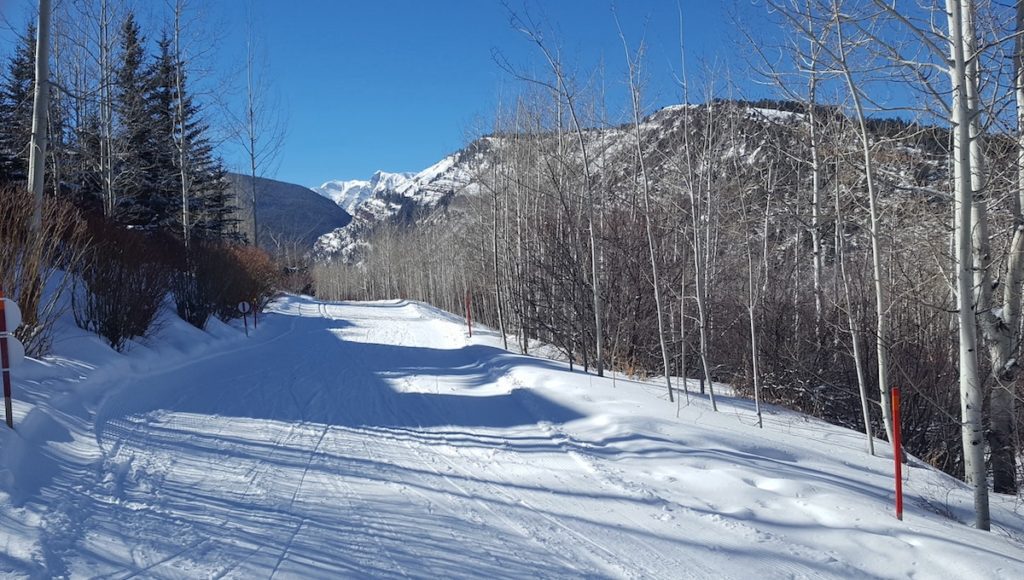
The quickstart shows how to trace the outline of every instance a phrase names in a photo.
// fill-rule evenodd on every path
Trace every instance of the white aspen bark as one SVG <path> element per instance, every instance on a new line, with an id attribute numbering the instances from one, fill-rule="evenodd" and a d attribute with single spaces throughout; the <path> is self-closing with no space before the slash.
<path id="1" fill-rule="evenodd" d="M 28 188 L 34 195 L 34 206 L 30 227 L 33 232 L 40 232 L 42 228 L 43 199 L 47 142 L 49 101 L 49 65 L 50 25 L 52 13 L 50 0 L 40 0 L 35 61 L 35 81 L 28 181 Z"/>
<path id="2" fill-rule="evenodd" d="M 597 375 L 604 377 L 603 329 L 603 306 L 600 294 L 601 290 L 600 271 L 601 251 L 599 238 L 596 232 L 596 224 L 594 208 L 594 199 L 589 155 L 583 135 L 583 129 L 577 117 L 574 104 L 569 100 L 569 110 L 572 118 L 577 139 L 583 157 L 586 198 L 588 217 L 588 232 L 590 237 L 592 274 L 592 293 L 595 322 L 595 335 L 596 365 Z"/>
<path id="3" fill-rule="evenodd" d="M 870 407 L 867 382 L 864 371 L 863 356 L 861 352 L 860 341 L 861 334 L 857 322 L 857 314 L 854 310 L 850 287 L 849 278 L 846 266 L 845 241 L 843 233 L 844 223 L 840 199 L 839 162 L 838 157 L 836 162 L 835 201 L 836 239 L 836 251 L 839 268 L 841 275 L 848 324 L 852 347 L 852 352 L 857 379 L 867 446 L 869 454 L 874 455 L 874 439 L 871 428 Z"/>
<path id="4" fill-rule="evenodd" d="M 758 301 L 758 297 L 755 287 L 755 270 L 749 237 L 746 242 L 746 252 L 748 271 L 748 310 L 750 337 L 752 376 L 754 391 L 755 409 L 759 428 L 763 428 L 763 420 L 761 408 L 761 380 L 759 362 L 758 330 L 756 320 L 756 309 Z M 763 235 L 763 256 L 767 257 L 767 245 L 768 219 L 770 208 L 770 192 L 765 209 Z"/>
<path id="5" fill-rule="evenodd" d="M 701 358 L 704 376 L 713 410 L 717 412 L 717 404 L 710 369 L 708 350 L 710 346 L 708 335 L 711 313 L 706 305 L 708 294 L 712 257 L 712 237 L 713 171 L 706 170 L 706 185 L 704 198 L 706 202 L 703 218 L 704 223 L 703 266 L 697 276 L 698 280 L 698 311 L 700 323 Z M 709 103 L 706 109 L 708 113 L 705 147 L 706 162 L 713 154 L 711 128 L 713 124 L 713 105 Z"/>
<path id="6" fill-rule="evenodd" d="M 1000 365 L 993 359 L 993 372 L 997 381 L 990 395 L 990 442 L 994 492 L 1011 494 L 1017 492 L 1016 469 L 1016 455 L 1013 414 L 1015 399 L 1012 389 L 1019 372 L 1019 365 L 1013 357 L 1013 346 L 1020 341 L 1021 309 L 1021 287 L 1024 282 L 1024 217 L 1021 212 L 1024 205 L 1024 1 L 1018 0 L 1017 4 L 1015 29 L 1017 36 L 1014 53 L 1014 74 L 1017 123 L 1017 201 L 1012 204 L 1014 217 L 1014 230 L 1007 259 L 1006 278 L 1003 287 L 1002 339 L 999 344 L 1005 354 L 999 359 Z"/>
<path id="7" fill-rule="evenodd" d="M 498 175 L 497 164 L 495 164 L 493 174 L 494 183 L 493 190 L 492 225 L 492 240 L 493 272 L 495 288 L 495 294 L 496 308 L 499 326 L 499 331 L 503 341 L 503 348 L 507 350 L 508 344 L 501 288 L 501 280 L 499 264 L 499 214 Z M 503 192 L 508 190 L 503 187 Z"/>
<path id="8" fill-rule="evenodd" d="M 1014 229 L 1006 262 L 1006 277 L 1003 285 L 1002 310 L 997 312 L 993 294 L 991 252 L 988 225 L 987 165 L 984 157 L 978 89 L 978 61 L 968 55 L 966 73 L 968 109 L 972 112 L 970 131 L 971 186 L 973 191 L 972 231 L 974 239 L 974 282 L 978 321 L 988 349 L 994 385 L 989 397 L 991 459 L 995 492 L 1016 493 L 1016 462 L 1013 438 L 1013 388 L 1018 372 L 1014 349 L 1020 338 L 1021 285 L 1024 280 L 1024 252 L 1022 236 L 1024 229 L 1019 196 L 1011 206 L 1014 219 Z M 1020 60 L 1024 41 L 1018 36 L 1015 46 L 1014 63 L 1015 95 L 1018 103 L 1018 122 L 1020 126 L 1022 96 Z M 963 19 L 965 41 L 976 43 L 972 13 L 964 12 Z M 1024 2 L 1017 3 L 1016 31 L 1024 33 Z M 966 47 L 972 55 L 978 48 L 972 44 Z M 1018 165 L 1018 181 L 1023 170 Z M 1018 158 L 1023 154 L 1018 148 Z"/>
<path id="9" fill-rule="evenodd" d="M 687 359 L 687 335 L 686 330 L 687 326 L 686 313 L 686 268 L 685 251 L 686 247 L 685 242 L 682 244 L 683 258 L 681 261 L 681 269 L 683 273 L 680 277 L 680 298 L 679 302 L 680 314 L 679 318 L 680 328 L 680 376 L 687 405 L 689 405 L 689 396 L 687 374 L 688 376 Z"/>
<path id="10" fill-rule="evenodd" d="M 256 124 L 257 116 L 255 100 L 255 94 L 256 88 L 254 84 L 254 55 L 252 35 L 252 22 L 249 21 L 249 36 L 247 40 L 247 82 L 246 125 L 250 166 L 250 197 L 252 217 L 252 246 L 259 248 L 258 212 L 256 191 L 258 162 L 257 153 L 257 129 Z"/>
<path id="11" fill-rule="evenodd" d="M 861 100 L 860 90 L 856 85 L 846 58 L 846 49 L 838 9 L 834 13 L 839 44 L 838 53 L 841 68 L 853 100 L 857 116 L 869 203 L 872 258 L 872 274 L 876 312 L 876 340 L 877 376 L 883 420 L 889 441 L 893 441 L 893 422 L 891 404 L 891 392 L 888 374 L 888 301 L 882 267 L 879 211 L 875 186 L 873 160 L 871 155 L 869 135 Z"/>
<path id="12" fill-rule="evenodd" d="M 816 109 L 816 99 L 818 79 L 817 67 L 818 61 L 818 50 L 816 46 L 812 46 L 810 64 L 808 94 L 808 115 L 812 178 L 811 221 L 813 290 L 815 309 L 815 344 L 821 345 L 823 318 L 823 294 L 821 285 L 822 273 L 821 219 L 821 187 L 822 183 L 821 174 L 822 170 L 819 154 L 818 133 Z M 815 38 L 811 40 L 812 44 L 816 42 Z"/>
<path id="13" fill-rule="evenodd" d="M 692 253 L 694 260 L 695 301 L 697 305 L 698 334 L 700 347 L 699 355 L 703 373 L 701 393 L 703 394 L 704 383 L 707 383 L 713 410 L 718 411 L 711 380 L 709 358 L 707 352 L 708 345 L 707 330 L 706 291 L 704 281 L 704 273 L 707 263 L 702 242 L 701 227 L 703 220 L 701 214 L 703 203 L 698 197 L 697 190 L 702 185 L 699 181 L 693 158 L 696 150 L 691 147 L 689 115 L 693 112 L 688 109 L 683 116 L 683 128 L 685 164 L 688 182 L 686 187 L 690 203 Z M 710 155 L 710 135 L 705 135 L 704 149 L 706 154 Z M 712 103 L 706 105 L 708 117 L 707 127 L 710 127 Z M 705 226 L 710 228 L 710 223 Z"/>
<path id="14" fill-rule="evenodd" d="M 571 93 L 566 87 L 560 63 L 553 59 L 545 47 L 541 47 L 556 75 L 561 93 L 565 96 L 568 110 L 577 142 L 582 155 L 584 174 L 584 190 L 588 216 L 588 230 L 591 253 L 592 298 L 595 322 L 595 347 L 597 376 L 604 376 L 603 329 L 603 305 L 601 299 L 600 258 L 601 254 L 600 241 L 597 235 L 594 209 L 593 178 L 590 162 L 589 151 L 584 138 L 583 128 L 577 114 L 575 103 Z M 562 115 L 558 115 L 559 123 Z"/>
<path id="15" fill-rule="evenodd" d="M 669 401 L 674 403 L 674 396 L 671 381 L 671 371 L 664 329 L 664 320 L 655 241 L 651 221 L 650 190 L 648 176 L 641 143 L 639 91 L 634 76 L 634 62 L 627 51 L 626 56 L 629 63 L 630 75 L 630 87 L 632 99 L 634 123 L 634 133 L 636 145 L 636 152 L 640 168 L 640 173 L 644 206 L 644 217 L 652 276 L 652 281 L 657 317 L 659 342 L 663 361 L 664 377 L 666 381 Z"/>
<path id="16" fill-rule="evenodd" d="M 181 192 L 181 213 L 183 241 L 187 249 L 190 244 L 190 201 L 191 177 L 188 165 L 188 153 L 187 130 L 185 115 L 183 64 L 181 41 L 181 19 L 184 8 L 182 0 L 178 0 L 175 5 L 173 40 L 174 44 L 175 66 L 175 86 L 177 101 L 177 117 L 176 121 L 178 133 L 177 143 Z"/>
<path id="17" fill-rule="evenodd" d="M 821 219 L 821 198 L 820 194 L 821 180 L 821 174 L 814 115 L 814 101 L 810 103 L 811 143 L 812 167 L 812 189 L 811 220 L 813 274 L 813 290 L 815 306 L 815 336 L 816 344 L 820 344 L 821 340 L 823 319 L 823 296 L 821 284 L 822 274 Z"/>
<path id="18" fill-rule="evenodd" d="M 99 88 L 100 100 L 100 143 L 100 175 L 104 204 L 104 212 L 107 217 L 113 216 L 117 203 L 113 180 L 113 107 L 111 91 L 112 73 L 110 25 L 111 14 L 107 0 L 102 0 L 100 9 L 99 32 L 99 52 L 100 84 Z"/>
<path id="19" fill-rule="evenodd" d="M 960 350 L 960 382 L 965 479 L 973 487 L 977 529 L 990 530 L 990 523 L 982 405 L 984 400 L 977 357 L 977 330 L 972 288 L 973 280 L 973 261 L 971 232 L 973 191 L 971 183 L 970 122 L 974 112 L 970 110 L 967 91 L 967 64 L 966 47 L 974 45 L 973 39 L 965 38 L 963 14 L 974 9 L 971 0 L 946 0 L 952 56 L 949 69 L 953 91 L 952 124 L 954 129 L 955 207 L 955 228 L 957 255 L 957 285 Z"/>

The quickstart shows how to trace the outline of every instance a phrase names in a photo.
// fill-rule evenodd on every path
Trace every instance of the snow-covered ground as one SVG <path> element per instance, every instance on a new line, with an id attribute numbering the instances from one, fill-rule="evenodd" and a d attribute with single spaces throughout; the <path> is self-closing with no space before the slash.
<path id="1" fill-rule="evenodd" d="M 762 431 L 756 427 L 749 401 L 721 397 L 718 414 L 698 395 L 677 411 L 657 385 L 569 372 L 564 364 L 505 352 L 494 333 L 478 332 L 469 339 L 460 320 L 422 305 L 404 302 L 330 303 L 292 296 L 279 301 L 250 338 L 221 324 L 204 334 L 170 318 L 157 338 L 117 356 L 93 338 L 65 330 L 55 348 L 60 355 L 24 366 L 15 382 L 17 431 L 0 433 L 0 575 L 34 577 L 463 577 L 808 578 L 825 577 L 1024 578 L 1024 521 L 1009 498 L 994 498 L 995 533 L 979 532 L 956 520 L 969 521 L 970 494 L 956 481 L 919 464 L 906 468 L 907 511 L 904 523 L 893 519 L 890 456 L 869 457 L 860 435 L 793 413 L 771 408 Z"/>

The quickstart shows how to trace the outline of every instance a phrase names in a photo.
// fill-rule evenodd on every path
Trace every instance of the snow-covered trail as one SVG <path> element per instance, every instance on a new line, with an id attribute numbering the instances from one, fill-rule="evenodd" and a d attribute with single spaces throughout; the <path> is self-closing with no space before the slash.
<path id="1" fill-rule="evenodd" d="M 699 397 L 679 415 L 652 386 L 573 373 L 560 363 L 507 353 L 488 332 L 469 340 L 460 322 L 423 305 L 401 302 L 324 304 L 302 297 L 280 301 L 250 340 L 225 343 L 157 371 L 107 381 L 108 395 L 93 409 L 54 411 L 40 454 L 61 458 L 22 487 L 26 513 L 38 514 L 32 567 L 0 560 L 0 568 L 39 576 L 192 578 L 343 577 L 623 577 L 630 578 L 865 577 L 1024 578 L 1024 548 L 1005 536 L 1024 532 L 1022 518 L 996 506 L 1003 534 L 979 533 L 933 512 L 935 496 L 956 516 L 969 495 L 953 481 L 925 468 L 909 468 L 907 523 L 891 518 L 887 459 L 866 457 L 856 434 L 788 413 L 771 414 L 764 432 L 751 425 L 747 402 L 727 399 L 716 416 Z"/>

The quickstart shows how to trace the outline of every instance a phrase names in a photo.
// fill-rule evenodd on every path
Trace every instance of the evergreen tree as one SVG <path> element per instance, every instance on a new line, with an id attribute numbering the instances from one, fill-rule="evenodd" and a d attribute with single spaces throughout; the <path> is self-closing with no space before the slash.
<path id="1" fill-rule="evenodd" d="M 36 37 L 36 29 L 34 25 L 29 25 L 27 33 L 9 63 L 0 93 L 0 181 L 23 181 L 27 179 L 29 147 L 31 136 L 33 100 L 34 90 L 34 68 Z"/>
<path id="2" fill-rule="evenodd" d="M 145 96 L 145 109 L 149 127 L 148 145 L 149 163 L 146 170 L 147 197 L 151 212 L 153 225 L 170 229 L 179 213 L 175 211 L 180 205 L 180 172 L 177 167 L 175 137 L 176 133 L 175 62 L 171 49 L 171 41 L 165 33 L 158 43 L 158 53 L 147 75 L 149 82 Z"/>
<path id="3" fill-rule="evenodd" d="M 151 123 L 151 184 L 158 207 L 159 225 L 175 232 L 182 232 L 182 175 L 187 179 L 187 196 L 189 220 L 188 229 L 196 238 L 208 240 L 237 238 L 235 223 L 236 202 L 230 192 L 223 163 L 215 155 L 209 136 L 209 126 L 202 118 L 201 111 L 188 92 L 184 64 L 177 62 L 171 48 L 171 41 L 166 35 L 158 42 L 159 52 L 151 73 L 151 86 L 147 96 L 147 109 Z M 179 74 L 182 85 L 180 95 L 178 86 Z"/>
<path id="4" fill-rule="evenodd" d="M 102 178 L 99 170 L 100 148 L 100 121 L 98 115 L 94 112 L 88 112 L 75 128 L 74 135 L 75 142 L 73 160 L 73 167 L 69 172 L 68 179 L 73 185 L 73 193 L 76 203 L 83 208 L 87 208 L 98 213 L 102 213 Z"/>
<path id="5" fill-rule="evenodd" d="M 156 206 L 152 198 L 153 189 L 149 173 L 155 163 L 153 150 L 151 146 L 152 121 L 149 117 L 146 99 L 150 71 L 144 69 L 144 40 L 134 16 L 129 12 L 121 28 L 120 41 L 121 48 L 120 61 L 115 72 L 114 109 L 120 123 L 117 137 L 119 154 L 115 174 L 115 186 L 119 193 L 119 205 L 118 218 L 123 222 L 138 226 L 153 227 L 158 220 Z"/>

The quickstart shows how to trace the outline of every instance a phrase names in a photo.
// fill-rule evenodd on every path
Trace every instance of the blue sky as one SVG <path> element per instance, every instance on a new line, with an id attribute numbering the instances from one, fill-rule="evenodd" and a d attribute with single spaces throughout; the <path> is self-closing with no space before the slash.
<path id="1" fill-rule="evenodd" d="M 211 79 L 242 85 L 246 13 L 252 11 L 259 42 L 266 52 L 267 75 L 288 120 L 287 136 L 274 178 L 310 186 L 329 180 L 367 178 L 376 169 L 417 172 L 464 145 L 488 128 L 500 95 L 512 95 L 520 83 L 501 70 L 492 55 L 496 50 L 522 69 L 541 71 L 542 61 L 536 48 L 510 26 L 508 12 L 499 0 L 221 0 L 207 2 L 192 0 L 204 44 L 214 48 L 205 55 Z M 613 4 L 628 40 L 635 45 L 643 37 L 648 43 L 646 106 L 650 109 L 679 102 L 679 19 L 675 0 L 534 0 L 524 5 L 555 35 L 566 59 L 584 76 L 604 61 L 610 115 L 625 113 L 624 58 L 612 10 Z M 748 0 L 733 2 L 682 0 L 688 66 L 693 74 L 705 63 L 733 64 L 740 40 L 731 33 L 729 14 L 738 9 L 745 20 L 755 22 L 763 9 L 752 8 Z M 158 36 L 164 2 L 140 0 L 134 3 L 149 37 Z M 34 3 L 26 0 L 0 0 L 4 18 L 20 29 L 28 19 Z M 732 70 L 744 96 L 762 97 L 766 92 Z M 241 167 L 242 157 L 227 141 L 221 151 L 232 166 Z M 13 35 L 0 30 L 0 53 L 10 54 Z M 221 91 L 229 106 L 240 97 L 240 92 Z M 508 0 L 513 9 L 522 12 L 522 0 Z"/>

